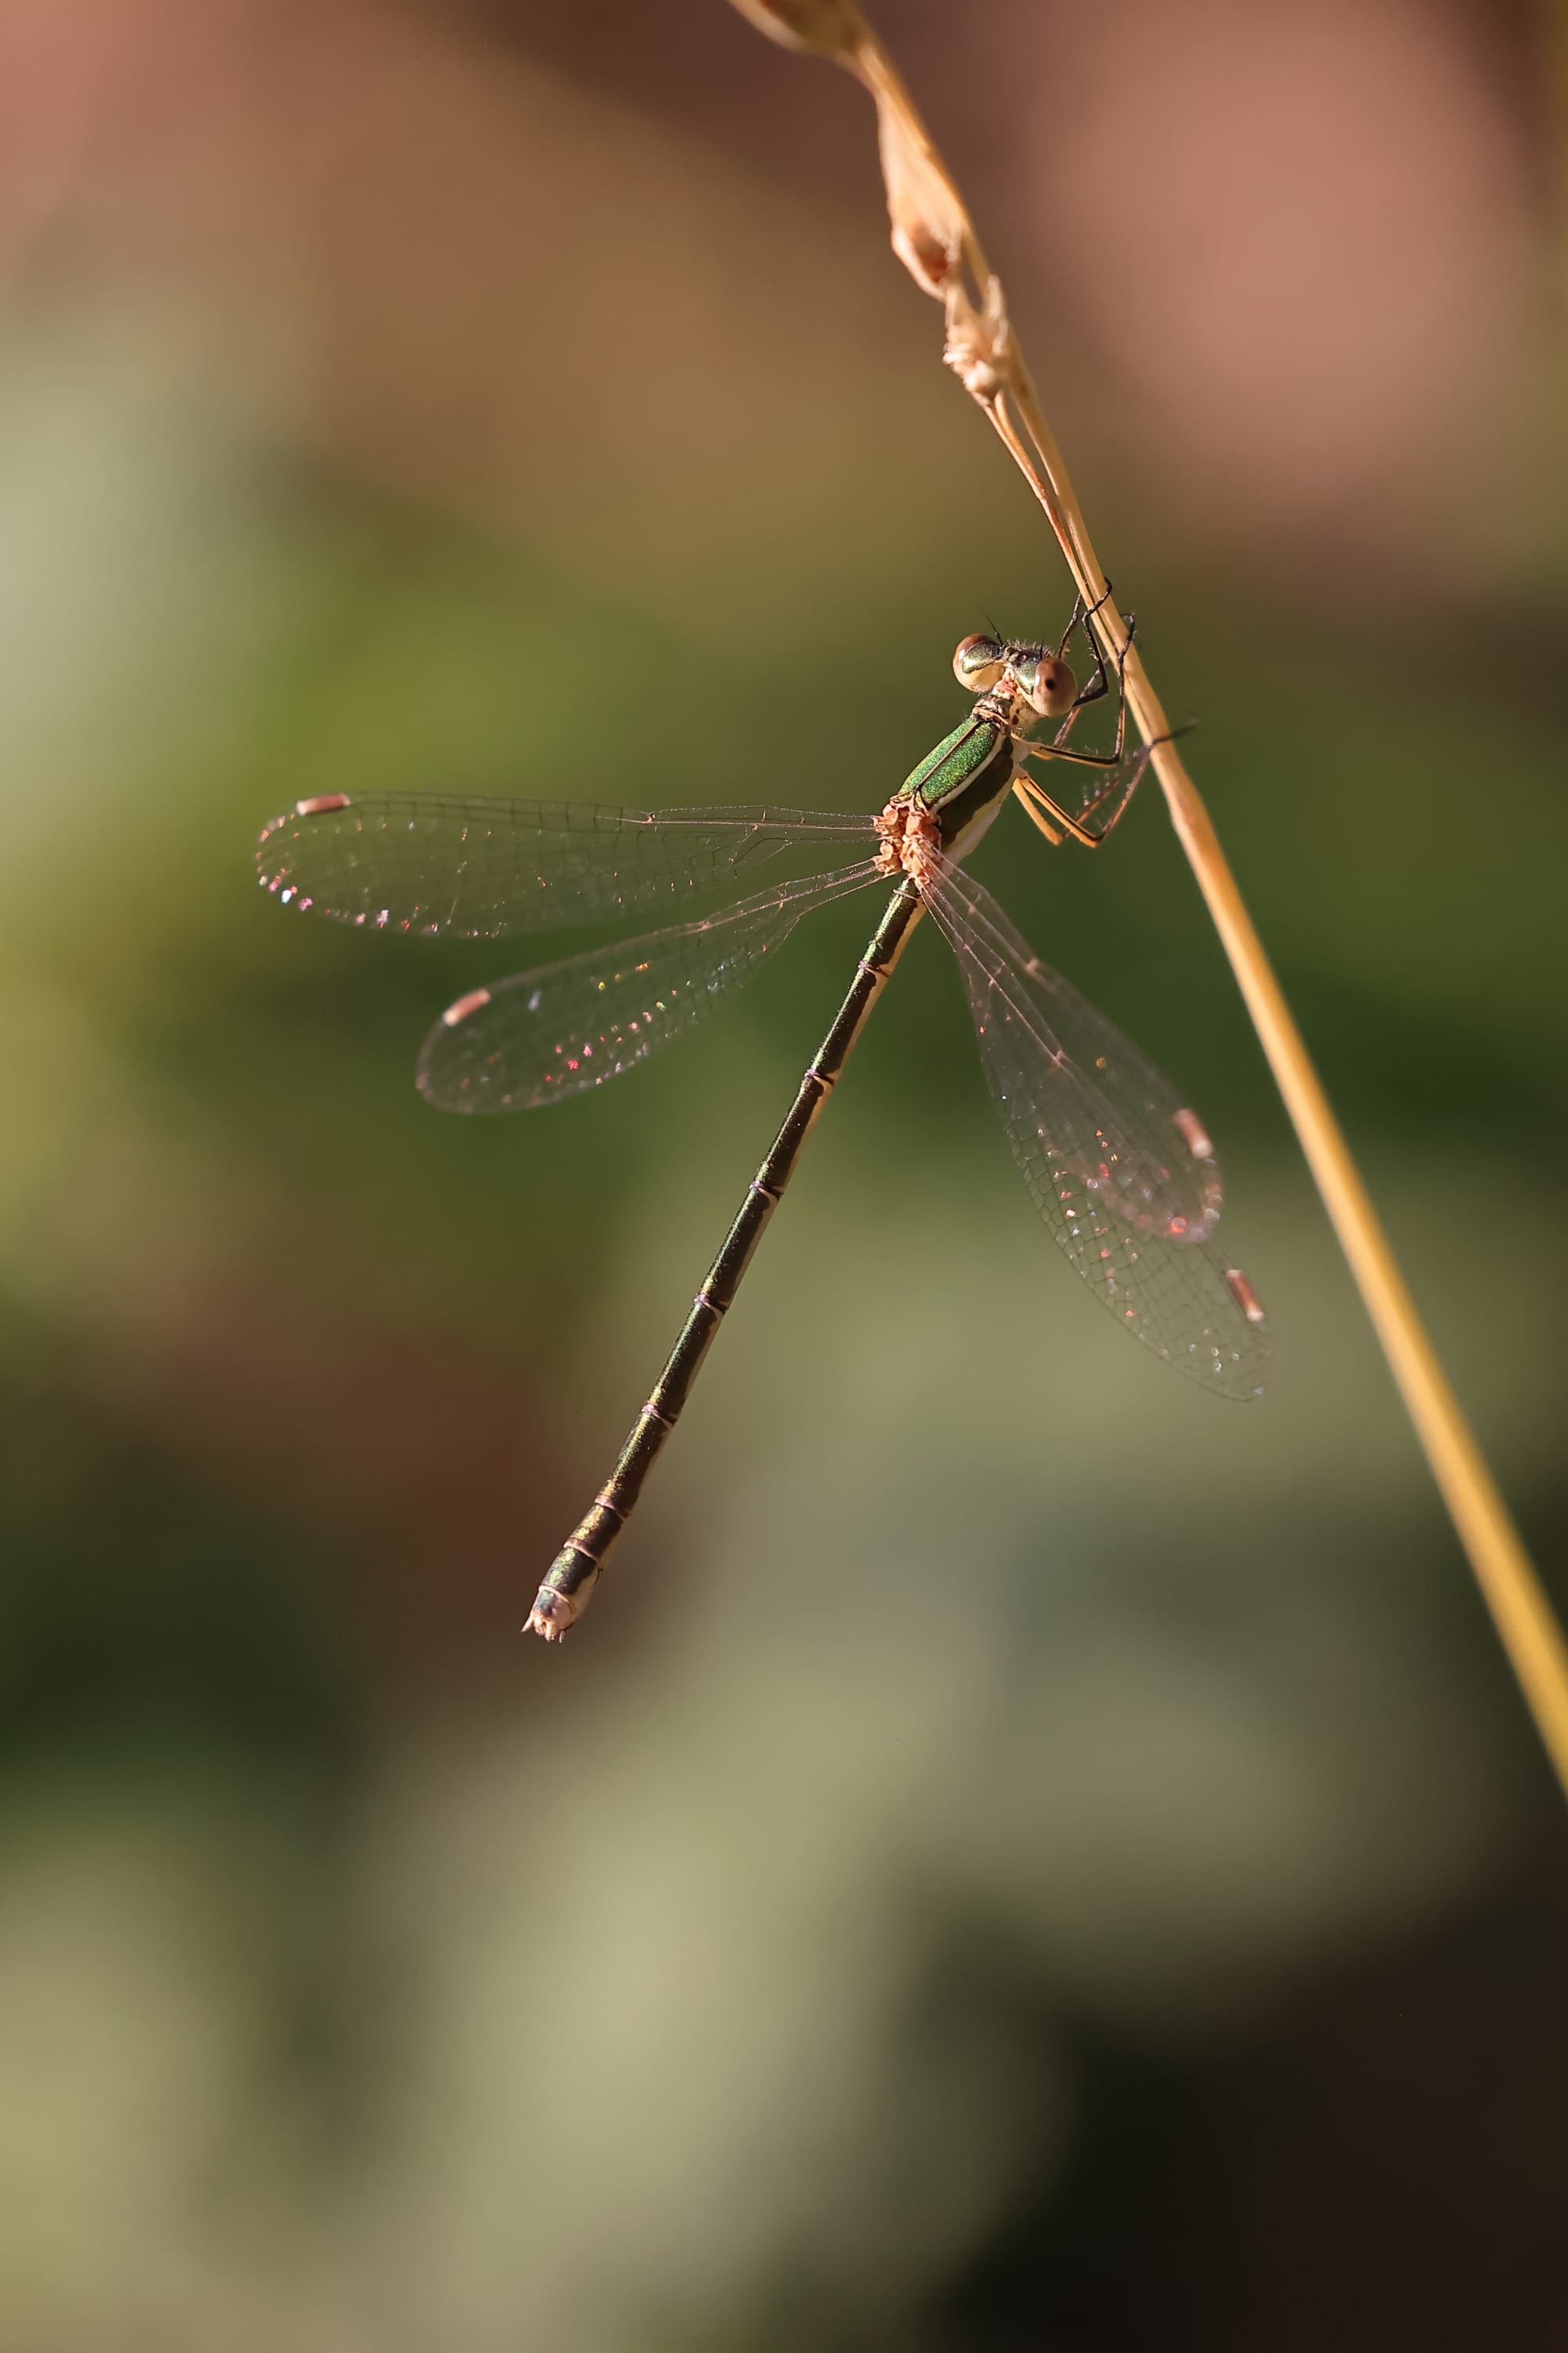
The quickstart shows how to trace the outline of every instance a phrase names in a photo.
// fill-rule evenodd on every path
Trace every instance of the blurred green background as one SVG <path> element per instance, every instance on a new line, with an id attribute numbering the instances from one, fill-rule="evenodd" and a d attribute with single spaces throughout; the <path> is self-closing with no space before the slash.
<path id="1" fill-rule="evenodd" d="M 976 860 L 1033 939 L 1180 1080 L 1220 1143 L 1235 1249 L 1272 1310 L 1277 1369 L 1260 1408 L 1221 1409 L 1118 1339 L 1041 1235 L 988 1103 L 951 963 L 921 934 L 858 1053 L 592 1617 L 561 1653 L 518 1638 L 537 1577 L 602 1478 L 861 946 L 864 903 L 818 917 L 721 1021 L 610 1090 L 516 1122 L 440 1121 L 411 1088 L 417 1041 L 448 998 L 530 958 L 287 922 L 250 877 L 258 825 L 299 795 L 368 786 L 871 807 L 960 714 L 950 651 L 973 628 L 1056 629 L 1069 596 L 1049 539 L 938 355 L 939 321 L 888 255 L 868 106 L 847 79 L 769 47 L 720 1 L 11 0 L 0 35 L 0 775 L 8 1083 L 1 1131 L 0 2348 L 617 2352 L 1117 2353 L 1567 2345 L 1568 1848 L 1560 1803 L 1402 1418 L 1155 795 L 1092 861 L 1003 818 Z M 884 0 L 877 13 L 972 198 L 1100 543 L 1231 854 L 1456 1381 L 1557 1594 L 1563 1531 L 1564 510 L 1556 19 L 1472 0 L 1133 0 L 1111 12 L 1008 0 Z"/>

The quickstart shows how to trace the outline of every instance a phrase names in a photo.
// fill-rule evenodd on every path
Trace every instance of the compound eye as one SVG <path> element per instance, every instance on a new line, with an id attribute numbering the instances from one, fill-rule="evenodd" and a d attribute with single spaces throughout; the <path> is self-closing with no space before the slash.
<path id="1" fill-rule="evenodd" d="M 973 692 L 980 692 L 994 685 L 1002 675 L 1004 665 L 1004 649 L 994 638 L 978 633 L 966 638 L 957 647 L 953 659 L 953 671 L 960 683 Z"/>
<path id="2" fill-rule="evenodd" d="M 1027 657 L 1015 664 L 1015 674 L 1024 698 L 1040 716 L 1060 716 L 1071 709 L 1077 697 L 1077 684 L 1073 672 L 1065 660 L 1052 654 Z"/>

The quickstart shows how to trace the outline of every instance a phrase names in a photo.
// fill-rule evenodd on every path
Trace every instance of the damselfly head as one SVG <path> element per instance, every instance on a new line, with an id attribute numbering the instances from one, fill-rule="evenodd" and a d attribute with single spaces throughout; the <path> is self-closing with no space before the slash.
<path id="1" fill-rule="evenodd" d="M 970 692 L 982 693 L 999 686 L 1016 693 L 1039 716 L 1059 716 L 1072 708 L 1077 695 L 1077 680 L 1065 659 L 1039 645 L 1002 641 L 989 635 L 978 634 L 965 638 L 957 648 L 953 659 L 954 675 Z"/>
<path id="2" fill-rule="evenodd" d="M 953 659 L 953 671 L 960 683 L 973 692 L 982 692 L 995 685 L 1002 676 L 1006 663 L 1006 649 L 992 636 L 977 634 L 967 638 L 957 647 Z"/>
<path id="3" fill-rule="evenodd" d="M 1009 649 L 1009 664 L 1019 690 L 1028 705 L 1042 717 L 1060 716 L 1072 708 L 1077 695 L 1077 682 L 1072 670 L 1061 657 L 1038 648 Z"/>

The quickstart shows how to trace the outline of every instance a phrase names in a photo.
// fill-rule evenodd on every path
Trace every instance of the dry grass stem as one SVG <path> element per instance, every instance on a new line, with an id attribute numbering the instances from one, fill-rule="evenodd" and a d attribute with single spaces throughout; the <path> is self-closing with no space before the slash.
<path id="1" fill-rule="evenodd" d="M 1060 454 L 1011 327 L 1001 284 L 989 269 L 966 209 L 890 58 L 853 0 L 732 0 L 745 16 L 781 45 L 832 59 L 856 75 L 874 98 L 894 248 L 923 291 L 944 303 L 944 358 L 988 417 L 1040 503 L 1111 659 L 1124 655 L 1128 712 L 1146 744 L 1173 824 L 1224 945 L 1310 1166 L 1437 1484 L 1564 1792 L 1568 1795 L 1568 1645 L 1421 1322 L 1200 798 L 1175 745 L 1165 738 L 1169 723 L 1113 602 Z"/>

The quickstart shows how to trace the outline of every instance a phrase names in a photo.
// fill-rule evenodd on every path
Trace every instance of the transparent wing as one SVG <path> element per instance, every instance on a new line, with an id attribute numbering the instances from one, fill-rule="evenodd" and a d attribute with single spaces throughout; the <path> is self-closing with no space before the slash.
<path id="1" fill-rule="evenodd" d="M 869 815 L 730 807 L 649 812 L 602 805 L 403 793 L 374 793 L 303 800 L 264 828 L 256 855 L 259 880 L 284 902 L 361 926 L 484 938 L 607 920 L 655 906 L 676 907 L 731 871 L 749 873 L 792 849 L 820 849 L 825 857 L 876 840 Z"/>
<path id="2" fill-rule="evenodd" d="M 628 1069 L 666 1042 L 695 1027 L 784 943 L 804 913 L 877 880 L 879 869 L 869 859 L 847 870 L 784 885 L 706 918 L 544 966 L 469 993 L 448 1008 L 424 1041 L 416 1075 L 421 1091 L 440 1109 L 464 1113 L 500 1112 L 536 1106 L 599 1084 Z"/>
<path id="3" fill-rule="evenodd" d="M 942 908 L 933 909 L 951 939 L 960 931 L 965 944 L 960 961 L 979 963 L 991 987 L 1005 987 L 1050 1064 L 1055 1148 L 1090 1192 L 1140 1229 L 1175 1240 L 1201 1239 L 1215 1228 L 1224 1198 L 1220 1168 L 1202 1124 L 1170 1082 L 1115 1026 L 1059 974 L 1037 956 L 989 892 L 963 870 L 950 865 L 941 878 Z"/>
<path id="4" fill-rule="evenodd" d="M 1218 1166 L 1201 1124 L 1174 1090 L 1112 1024 L 1029 949 L 984 888 L 952 866 L 942 866 L 921 887 L 929 910 L 955 951 L 964 977 L 983 1064 L 1026 1186 L 1054 1237 L 1076 1269 L 1117 1318 L 1161 1357 L 1224 1396 L 1246 1399 L 1261 1392 L 1267 1360 L 1266 1324 L 1254 1293 L 1211 1239 L 1222 1199 Z"/>

